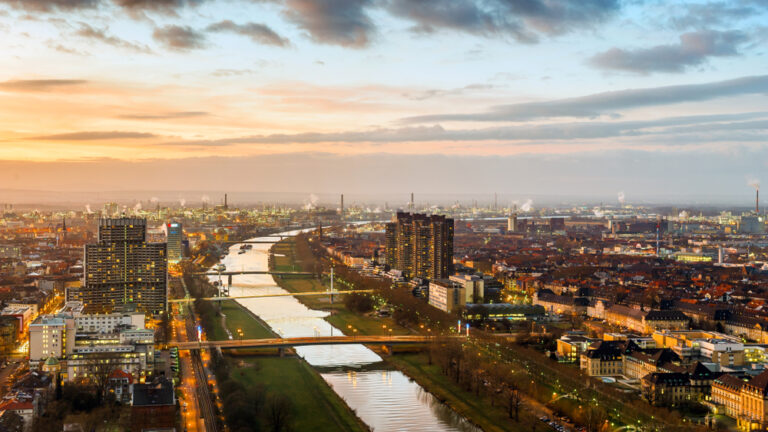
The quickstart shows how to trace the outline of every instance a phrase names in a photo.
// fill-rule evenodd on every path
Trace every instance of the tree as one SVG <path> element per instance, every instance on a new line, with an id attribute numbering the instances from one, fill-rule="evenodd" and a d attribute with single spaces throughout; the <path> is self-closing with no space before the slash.
<path id="1" fill-rule="evenodd" d="M 274 432 L 282 432 L 289 429 L 292 413 L 292 408 L 290 400 L 283 395 L 272 395 L 268 400 L 266 406 L 266 419 L 271 431 Z"/>
<path id="2" fill-rule="evenodd" d="M 515 384 L 508 384 L 506 391 L 506 397 L 507 401 L 508 411 L 509 418 L 514 418 L 515 422 L 519 421 L 519 410 L 523 402 L 523 397 L 519 389 Z"/>
<path id="3" fill-rule="evenodd" d="M 109 385 L 109 379 L 111 374 L 118 369 L 122 359 L 121 355 L 117 353 L 105 353 L 103 354 L 86 359 L 84 366 L 87 372 L 87 381 L 93 385 L 96 391 L 97 402 L 101 405 Z"/>

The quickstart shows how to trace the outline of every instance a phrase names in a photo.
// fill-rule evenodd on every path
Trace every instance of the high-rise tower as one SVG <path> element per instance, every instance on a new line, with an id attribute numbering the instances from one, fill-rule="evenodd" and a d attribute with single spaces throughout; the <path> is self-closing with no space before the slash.
<path id="1" fill-rule="evenodd" d="M 182 224 L 177 222 L 173 222 L 166 224 L 166 230 L 168 262 L 171 263 L 177 263 L 181 261 L 183 257 L 182 251 L 183 233 Z"/>
<path id="2" fill-rule="evenodd" d="M 167 305 L 167 243 L 146 243 L 146 220 L 135 218 L 117 218 L 115 219 L 100 219 L 99 224 L 98 243 L 85 245 L 85 284 L 80 293 L 87 313 L 108 313 L 119 307 L 126 305 L 134 306 L 139 311 L 149 313 L 158 313 L 165 310 Z"/>
<path id="3" fill-rule="evenodd" d="M 406 276 L 433 279 L 445 278 L 449 276 L 453 266 L 453 246 L 454 220 L 442 216 L 434 215 L 398 213 L 394 221 L 386 225 L 386 259 L 390 267 L 402 271 Z"/>

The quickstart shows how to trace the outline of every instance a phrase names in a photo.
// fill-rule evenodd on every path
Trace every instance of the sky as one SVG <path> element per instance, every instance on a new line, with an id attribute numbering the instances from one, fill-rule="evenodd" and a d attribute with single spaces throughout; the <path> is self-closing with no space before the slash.
<path id="1" fill-rule="evenodd" d="M 399 194 L 413 191 L 430 193 L 586 196 L 610 200 L 623 191 L 628 199 L 738 201 L 754 194 L 749 185 L 767 180 L 768 76 L 768 3 L 763 0 L 705 1 L 593 0 L 0 0 L 0 189 L 65 191 L 156 190 L 216 190 L 309 193 Z"/>

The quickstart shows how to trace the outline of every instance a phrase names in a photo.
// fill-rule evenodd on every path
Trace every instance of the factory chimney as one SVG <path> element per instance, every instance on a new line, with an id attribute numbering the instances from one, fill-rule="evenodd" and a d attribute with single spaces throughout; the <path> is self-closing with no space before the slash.
<path id="1" fill-rule="evenodd" d="M 414 197 L 414 193 L 412 191 L 410 197 L 410 202 L 409 204 L 410 208 L 410 212 L 413 213 L 415 209 Z"/>
<path id="2" fill-rule="evenodd" d="M 344 210 L 345 212 L 344 205 L 344 196 L 342 193 L 340 196 L 340 214 L 342 221 L 344 218 Z"/>
<path id="3" fill-rule="evenodd" d="M 756 214 L 759 214 L 759 187 L 756 187 L 756 206 L 755 208 Z"/>
<path id="4" fill-rule="evenodd" d="M 224 201 L 224 209 L 227 210 L 228 208 L 228 196 L 225 192 Z"/>

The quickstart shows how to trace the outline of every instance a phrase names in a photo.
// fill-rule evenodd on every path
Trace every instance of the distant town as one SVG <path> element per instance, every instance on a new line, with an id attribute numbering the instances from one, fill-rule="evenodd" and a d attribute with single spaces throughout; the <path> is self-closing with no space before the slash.
<path id="1" fill-rule="evenodd" d="M 220 204 L 193 208 L 158 202 L 132 206 L 108 202 L 96 208 L 42 212 L 5 203 L 0 220 L 0 339 L 2 391 L 0 431 L 87 431 L 394 430 L 394 418 L 380 417 L 368 407 L 378 403 L 354 393 L 358 385 L 371 394 L 386 395 L 388 387 L 419 388 L 430 400 L 402 399 L 403 407 L 424 405 L 426 422 L 447 430 L 667 431 L 762 430 L 768 427 L 768 224 L 757 198 L 754 210 L 737 214 L 727 211 L 643 207 L 624 203 L 534 209 L 533 204 L 441 207 L 419 203 L 412 194 L 406 207 L 376 209 L 339 199 L 337 205 L 233 205 L 223 196 Z M 370 372 L 407 380 L 386 386 L 365 380 Z M 308 312 L 318 313 L 308 322 L 292 322 Z"/>

